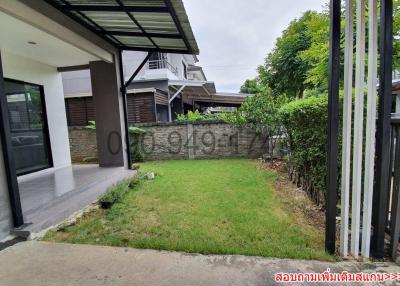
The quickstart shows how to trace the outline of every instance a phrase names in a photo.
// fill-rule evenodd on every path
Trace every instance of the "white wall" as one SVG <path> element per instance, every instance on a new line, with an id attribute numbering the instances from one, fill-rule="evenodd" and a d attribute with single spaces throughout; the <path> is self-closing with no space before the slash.
<path id="1" fill-rule="evenodd" d="M 177 68 L 178 74 L 178 79 L 180 80 L 184 80 L 184 75 L 182 62 L 183 60 L 186 64 L 186 61 L 184 61 L 183 56 L 180 54 L 168 54 L 168 59 L 171 64 L 176 68 Z"/>
<path id="2" fill-rule="evenodd" d="M 90 71 L 88 70 L 83 70 L 79 71 L 75 71 L 67 72 L 62 73 L 63 87 L 64 91 L 64 95 L 67 97 L 73 95 L 80 95 L 82 96 L 87 95 L 91 95 L 92 93 L 91 80 L 90 75 Z"/>
<path id="3" fill-rule="evenodd" d="M 68 131 L 66 115 L 62 80 L 61 75 L 56 68 L 19 56 L 1 50 L 2 57 L 4 77 L 44 86 L 47 115 L 53 160 L 55 169 L 71 165 Z"/>
<path id="4" fill-rule="evenodd" d="M 3 156 L 2 152 L 2 148 L 0 148 L 0 241 L 9 235 L 10 228 L 12 227 L 12 217 L 9 199 L 7 181 L 4 164 Z"/>

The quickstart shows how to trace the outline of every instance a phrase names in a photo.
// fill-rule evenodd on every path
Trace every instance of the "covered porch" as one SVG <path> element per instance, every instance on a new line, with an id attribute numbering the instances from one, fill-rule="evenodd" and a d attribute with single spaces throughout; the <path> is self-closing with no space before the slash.
<path id="1" fill-rule="evenodd" d="M 138 3 L 128 7 L 120 1 L 110 1 L 100 8 L 91 1 L 42 1 L 17 0 L 0 2 L 0 135 L 2 147 L 0 151 L 0 242 L 11 232 L 36 232 L 55 224 L 92 202 L 114 184 L 135 174 L 130 168 L 131 162 L 128 151 L 126 87 L 122 67 L 122 50 L 158 51 L 187 53 L 198 52 L 197 47 L 188 22 L 184 33 L 181 24 L 186 18 L 181 1 L 171 5 L 169 1 L 159 2 L 160 7 L 145 7 Z M 71 161 L 67 121 L 61 71 L 89 69 L 95 112 L 98 165 L 72 166 Z M 163 33 L 153 33 L 144 29 L 148 18 L 155 19 Z M 125 25 L 139 31 L 124 33 L 116 21 L 122 17 Z M 138 8 L 144 16 L 137 20 L 132 12 Z M 165 18 L 169 19 L 169 30 L 163 32 L 166 25 Z M 172 43 L 166 39 L 173 38 Z M 179 17 L 176 10 L 180 11 Z"/>
<path id="2" fill-rule="evenodd" d="M 35 232 L 56 224 L 93 201 L 108 188 L 127 175 L 128 164 L 123 137 L 123 113 L 118 70 L 118 50 L 92 33 L 76 25 L 73 21 L 44 2 L 4 1 L 0 5 L 0 81 L 2 158 L 0 164 L 0 190 L 0 240 L 10 233 L 17 234 Z M 59 70 L 67 66 L 81 66 L 88 65 L 91 72 L 91 81 L 96 108 L 96 131 L 99 165 L 90 167 L 72 167 L 62 81 Z M 106 120 L 103 116 L 106 112 L 110 114 Z M 12 32 L 6 27 L 13 27 Z"/>
<path id="3" fill-rule="evenodd" d="M 136 171 L 128 170 L 123 167 L 117 167 L 101 168 L 97 165 L 75 165 L 54 170 L 50 170 L 34 174 L 21 177 L 18 179 L 23 213 L 25 221 L 30 222 L 22 231 L 23 236 L 39 232 L 63 221 L 71 215 L 97 200 L 97 198 L 107 191 L 107 189 L 121 181 L 129 179 L 136 175 Z"/>

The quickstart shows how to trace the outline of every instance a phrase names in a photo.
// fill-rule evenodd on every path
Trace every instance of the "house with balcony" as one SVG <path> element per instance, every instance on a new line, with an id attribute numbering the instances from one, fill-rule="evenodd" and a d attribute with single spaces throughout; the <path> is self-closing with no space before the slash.
<path id="1" fill-rule="evenodd" d="M 159 122 L 170 122 L 175 120 L 178 114 L 185 114 L 190 110 L 205 110 L 210 107 L 227 107 L 236 108 L 240 106 L 248 95 L 236 93 L 217 93 L 214 82 L 208 80 L 201 66 L 197 65 L 198 59 L 196 55 L 158 52 L 148 53 L 125 51 L 123 55 L 123 66 L 125 75 L 134 75 L 134 78 L 126 77 L 126 81 L 131 81 L 127 88 L 128 124 Z M 87 125 L 89 121 L 94 121 L 94 108 L 90 85 L 90 70 L 68 71 L 62 73 L 67 116 L 69 126 L 78 126 Z"/>

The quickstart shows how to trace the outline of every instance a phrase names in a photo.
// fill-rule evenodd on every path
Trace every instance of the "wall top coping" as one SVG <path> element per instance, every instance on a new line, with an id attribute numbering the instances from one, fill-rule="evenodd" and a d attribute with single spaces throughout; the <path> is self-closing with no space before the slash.
<path id="1" fill-rule="evenodd" d="M 182 126 L 190 124 L 195 125 L 210 125 L 221 124 L 225 124 L 230 125 L 222 120 L 213 120 L 211 121 L 197 121 L 177 122 L 169 122 L 149 123 L 138 123 L 134 124 L 134 126 L 139 127 L 157 127 L 176 126 Z"/>

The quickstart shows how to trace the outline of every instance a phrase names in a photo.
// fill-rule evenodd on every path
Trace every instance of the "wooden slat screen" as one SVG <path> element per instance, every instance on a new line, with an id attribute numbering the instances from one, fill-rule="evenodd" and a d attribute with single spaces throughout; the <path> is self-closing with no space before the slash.
<path id="1" fill-rule="evenodd" d="M 127 98 L 128 114 L 128 120 L 129 124 L 140 123 L 150 123 L 154 121 L 153 108 L 153 93 L 145 93 L 143 94 L 129 94 Z"/>
<path id="2" fill-rule="evenodd" d="M 88 125 L 89 121 L 95 121 L 95 110 L 93 101 L 92 97 L 82 97 L 80 98 L 69 98 L 65 99 L 65 102 L 67 114 L 68 126 L 84 126 Z"/>

